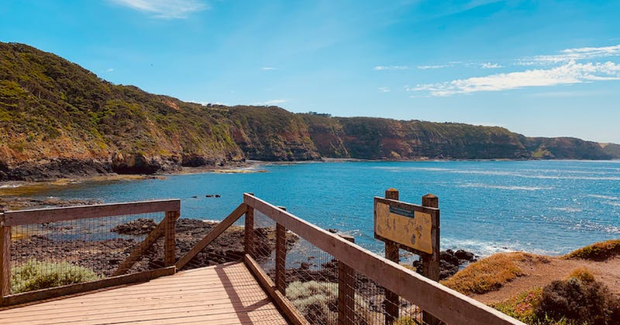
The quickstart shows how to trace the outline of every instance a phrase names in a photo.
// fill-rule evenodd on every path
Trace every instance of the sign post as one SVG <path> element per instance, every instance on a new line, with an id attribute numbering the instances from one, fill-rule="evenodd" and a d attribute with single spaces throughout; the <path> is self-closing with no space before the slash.
<path id="1" fill-rule="evenodd" d="M 385 198 L 375 197 L 374 202 L 374 238 L 384 241 L 386 258 L 394 262 L 399 263 L 399 249 L 403 249 L 419 255 L 422 259 L 424 276 L 435 281 L 439 281 L 439 261 L 440 247 L 439 243 L 440 225 L 440 217 L 438 205 L 438 199 L 435 195 L 429 194 L 422 197 L 422 206 L 399 201 L 399 192 L 395 189 L 387 189 Z M 385 297 L 385 324 L 390 325 L 398 318 L 399 301 L 398 296 L 386 290 Z M 430 324 L 439 324 L 438 320 L 430 314 L 423 313 L 424 322 Z"/>

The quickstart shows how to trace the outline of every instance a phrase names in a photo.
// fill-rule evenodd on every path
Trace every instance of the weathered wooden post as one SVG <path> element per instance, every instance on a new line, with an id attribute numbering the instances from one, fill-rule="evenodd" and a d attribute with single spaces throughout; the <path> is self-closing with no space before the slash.
<path id="1" fill-rule="evenodd" d="M 399 306 L 400 304 L 398 295 L 386 289 L 385 290 L 385 298 L 384 302 L 385 310 L 385 325 L 391 325 L 398 319 L 399 315 Z M 385 241 L 385 258 L 396 263 L 399 263 L 399 247 L 395 242 L 391 241 Z M 399 192 L 397 189 L 391 188 L 385 191 L 385 198 L 393 200 L 399 200 Z"/>
<path id="2" fill-rule="evenodd" d="M 245 253 L 251 256 L 251 257 L 255 258 L 254 249 L 254 208 L 248 205 L 245 215 L 245 232 L 244 236 L 245 240 Z M 254 193 L 248 193 L 249 195 L 254 196 Z"/>
<path id="3" fill-rule="evenodd" d="M 355 324 L 355 287 L 356 281 L 355 274 L 355 270 L 342 262 L 338 261 L 338 325 L 351 325 Z M 340 235 L 341 238 L 353 243 L 355 242 L 354 237 L 345 235 Z"/>
<path id="4" fill-rule="evenodd" d="M 166 267 L 174 265 L 176 262 L 176 255 L 175 251 L 176 245 L 176 238 L 175 233 L 176 221 L 180 215 L 180 211 L 166 211 L 164 220 L 165 224 L 164 233 L 165 238 L 164 245 L 164 263 Z"/>
<path id="5" fill-rule="evenodd" d="M 423 275 L 428 278 L 435 281 L 439 281 L 440 275 L 440 233 L 439 212 L 437 212 L 436 224 L 432 225 L 431 233 L 432 243 L 432 254 L 424 254 L 421 256 L 423 268 Z M 427 194 L 422 197 L 422 206 L 434 208 L 439 208 L 439 201 L 438 197 L 432 194 Z M 432 315 L 426 312 L 423 312 L 423 324 L 436 325 L 441 324 L 441 321 Z"/>
<path id="6" fill-rule="evenodd" d="M 5 217 L 3 213 L 0 213 L 0 298 L 10 295 L 10 257 L 11 235 L 11 227 L 4 224 L 4 219 Z"/>
<path id="7" fill-rule="evenodd" d="M 286 293 L 286 256 L 287 252 L 286 241 L 286 229 L 282 224 L 276 223 L 276 246 L 275 269 L 275 285 L 277 290 L 284 294 Z M 286 207 L 277 207 L 285 211 L 286 211 Z"/>

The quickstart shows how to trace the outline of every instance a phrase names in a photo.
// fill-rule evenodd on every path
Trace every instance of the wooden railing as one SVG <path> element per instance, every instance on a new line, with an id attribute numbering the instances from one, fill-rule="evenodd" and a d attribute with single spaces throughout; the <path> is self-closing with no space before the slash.
<path id="1" fill-rule="evenodd" d="M 287 274 L 286 270 L 287 232 L 291 232 L 338 260 L 338 325 L 354 324 L 355 318 L 350 312 L 356 308 L 355 274 L 366 277 L 389 292 L 407 300 L 442 321 L 452 325 L 522 325 L 524 324 L 483 304 L 424 277 L 398 264 L 371 252 L 338 235 L 329 232 L 301 219 L 282 208 L 268 203 L 250 194 L 244 194 L 243 201 L 234 211 L 214 228 L 191 249 L 177 260 L 175 256 L 175 224 L 180 215 L 180 200 L 143 202 L 9 212 L 0 215 L 0 290 L 2 298 L 1 305 L 11 305 L 97 289 L 105 287 L 144 281 L 163 275 L 171 275 L 188 264 L 191 260 L 245 214 L 245 248 L 243 261 L 288 320 L 294 324 L 310 324 L 286 297 Z M 17 294 L 10 294 L 11 227 L 30 224 L 113 216 L 142 214 L 165 211 L 165 218 L 119 265 L 113 277 L 97 281 Z M 273 280 L 255 259 L 256 234 L 254 230 L 255 211 L 275 222 L 275 275 Z M 161 236 L 165 236 L 164 252 L 164 267 L 149 271 L 126 275 L 127 271 Z"/>
<path id="2" fill-rule="evenodd" d="M 70 207 L 3 212 L 0 216 L 0 306 L 13 305 L 98 289 L 106 287 L 146 281 L 160 276 L 175 274 L 175 228 L 176 222 L 180 215 L 180 200 L 161 200 L 140 202 Z M 126 259 L 120 263 L 113 276 L 95 281 L 14 294 L 10 293 L 12 228 L 16 227 L 66 221 L 121 216 L 138 215 L 165 212 L 165 218 L 147 235 L 146 239 L 134 248 Z M 164 235 L 164 266 L 159 268 L 130 274 L 125 274 L 147 250 Z"/>
<path id="3" fill-rule="evenodd" d="M 354 310 L 354 283 L 347 283 L 342 281 L 350 281 L 351 277 L 341 276 L 345 273 L 355 272 L 369 278 L 379 285 L 418 306 L 442 321 L 452 325 L 514 325 L 522 323 L 481 303 L 422 276 L 400 265 L 375 254 L 338 236 L 305 221 L 286 211 L 249 194 L 244 194 L 244 203 L 247 207 L 246 218 L 246 235 L 249 229 L 253 229 L 253 218 L 247 218 L 257 211 L 271 219 L 277 223 L 276 253 L 285 249 L 283 246 L 285 242 L 284 236 L 287 230 L 291 231 L 332 256 L 340 262 L 339 271 L 339 299 L 338 303 L 339 315 L 338 324 L 353 324 L 355 318 L 348 314 L 350 310 Z M 250 247 L 245 256 L 245 262 L 266 290 L 295 324 L 307 324 L 286 298 L 284 289 L 282 284 L 286 282 L 284 269 L 284 259 L 276 259 L 275 283 L 268 277 L 251 255 L 252 237 L 248 235 L 246 247 Z"/>

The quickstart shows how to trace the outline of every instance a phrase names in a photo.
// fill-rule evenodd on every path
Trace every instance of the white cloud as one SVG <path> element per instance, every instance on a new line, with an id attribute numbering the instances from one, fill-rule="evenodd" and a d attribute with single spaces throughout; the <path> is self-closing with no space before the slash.
<path id="1" fill-rule="evenodd" d="M 427 65 L 417 66 L 417 69 L 425 70 L 430 69 L 437 69 L 448 68 L 453 66 L 453 63 L 449 63 L 451 64 L 441 65 Z"/>
<path id="2" fill-rule="evenodd" d="M 258 102 L 253 105 L 268 106 L 275 106 L 288 102 L 288 100 L 284 99 L 273 99 L 275 100 L 270 100 L 263 102 Z"/>
<path id="3" fill-rule="evenodd" d="M 110 68 L 105 71 L 109 73 L 114 71 L 114 68 Z"/>
<path id="4" fill-rule="evenodd" d="M 378 88 L 379 92 L 384 93 L 390 92 L 391 90 L 390 88 L 386 87 L 380 87 Z"/>
<path id="5" fill-rule="evenodd" d="M 561 53 L 554 55 L 543 55 L 517 60 L 517 65 L 529 66 L 536 65 L 544 65 L 566 63 L 566 62 L 591 59 L 601 58 L 616 57 L 620 56 L 620 45 L 614 45 L 616 46 L 596 47 L 589 47 L 566 49 L 559 52 Z"/>
<path id="6" fill-rule="evenodd" d="M 167 19 L 180 19 L 187 18 L 191 13 L 205 10 L 210 8 L 207 4 L 199 0 L 108 0 L 110 1 L 133 9 L 151 14 L 156 18 Z"/>
<path id="7" fill-rule="evenodd" d="M 406 70 L 410 68 L 408 66 L 404 66 L 400 65 L 402 66 L 376 66 L 372 69 L 376 71 L 391 70 Z"/>
<path id="8" fill-rule="evenodd" d="M 603 80 L 620 80 L 620 65 L 613 62 L 597 63 L 577 63 L 573 60 L 560 66 L 548 69 L 536 69 L 517 72 L 495 74 L 483 77 L 474 77 L 466 79 L 459 79 L 447 82 L 426 84 L 422 84 L 408 90 L 413 91 L 426 92 L 432 96 L 450 96 L 456 94 L 464 94 L 485 91 L 499 91 L 529 87 L 537 87 L 552 86 L 572 84 Z"/>
<path id="9" fill-rule="evenodd" d="M 480 67 L 484 69 L 496 69 L 504 67 L 502 66 L 501 65 L 496 63 L 486 62 L 481 64 Z"/>
<path id="10" fill-rule="evenodd" d="M 261 70 L 266 71 L 278 70 L 274 67 L 261 67 Z"/>

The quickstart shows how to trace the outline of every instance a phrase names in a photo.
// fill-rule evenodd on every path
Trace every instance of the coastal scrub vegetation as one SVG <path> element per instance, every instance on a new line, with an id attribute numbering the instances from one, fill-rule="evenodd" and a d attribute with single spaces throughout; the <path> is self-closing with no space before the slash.
<path id="1" fill-rule="evenodd" d="M 313 281 L 305 282 L 296 281 L 289 284 L 286 290 L 286 296 L 307 320 L 312 324 L 338 325 L 338 284 L 334 283 Z M 355 309 L 355 324 L 367 325 L 372 323 L 372 315 L 366 303 L 363 299 L 356 297 L 356 305 L 361 307 Z"/>
<path id="2" fill-rule="evenodd" d="M 598 261 L 603 261 L 620 255 L 620 239 L 615 240 L 610 240 L 593 244 L 576 250 L 564 256 L 564 258 L 571 259 L 580 259 Z"/>
<path id="3" fill-rule="evenodd" d="M 536 288 L 500 303 L 491 306 L 510 316 L 532 325 L 620 325 L 620 299 L 612 293 L 606 285 L 597 281 L 594 276 L 586 269 L 581 268 L 573 271 L 570 276 L 563 280 L 554 281 L 542 288 Z"/>
<path id="4" fill-rule="evenodd" d="M 514 253 L 499 253 L 486 258 L 471 264 L 466 268 L 457 273 L 452 277 L 447 280 L 440 282 L 448 287 L 464 294 L 481 294 L 499 289 L 506 283 L 523 274 L 522 270 L 518 267 L 518 262 L 529 260 L 542 260 L 546 257 L 527 253 L 516 252 Z"/>
<path id="5" fill-rule="evenodd" d="M 11 276 L 11 293 L 15 294 L 28 291 L 44 289 L 59 286 L 92 281 L 99 279 L 99 276 L 92 270 L 65 262 L 56 263 L 50 262 L 43 262 L 35 260 L 30 260 L 23 264 L 13 269 Z"/>

